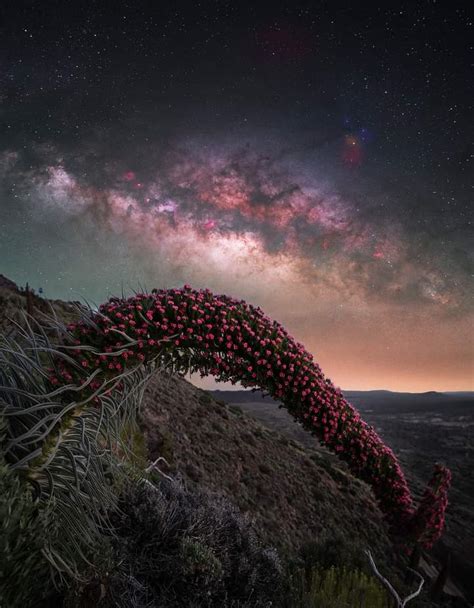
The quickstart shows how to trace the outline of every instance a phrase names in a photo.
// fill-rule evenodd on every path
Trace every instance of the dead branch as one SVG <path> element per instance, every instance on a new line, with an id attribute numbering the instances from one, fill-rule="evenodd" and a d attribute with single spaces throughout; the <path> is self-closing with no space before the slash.
<path id="1" fill-rule="evenodd" d="M 367 549 L 366 553 L 369 558 L 370 563 L 373 571 L 375 575 L 383 585 L 394 598 L 397 604 L 397 608 L 404 608 L 409 602 L 420 594 L 424 584 L 424 579 L 422 575 L 418 572 L 410 568 L 411 571 L 419 577 L 420 581 L 418 589 L 413 593 L 408 596 L 404 599 L 400 598 L 399 594 L 397 592 L 391 584 L 378 570 L 372 556 L 371 552 Z"/>

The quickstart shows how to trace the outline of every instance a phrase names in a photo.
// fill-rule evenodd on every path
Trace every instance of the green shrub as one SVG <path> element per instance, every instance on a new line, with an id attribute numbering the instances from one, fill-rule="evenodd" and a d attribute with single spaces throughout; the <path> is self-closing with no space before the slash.
<path id="1" fill-rule="evenodd" d="M 359 544 L 335 531 L 324 531 L 318 540 L 307 543 L 301 547 L 297 557 L 288 556 L 283 607 L 288 608 L 390 608 L 395 607 L 394 600 L 373 574 L 366 553 L 366 547 Z M 404 575 L 407 564 L 400 558 L 394 562 L 387 554 L 378 554 L 375 559 L 379 571 L 386 576 L 402 598 L 406 597 L 417 588 L 404 582 Z M 451 606 L 451 603 L 432 603 L 427 596 L 426 589 L 423 593 L 409 603 L 410 608 L 434 608 L 434 606 Z"/>
<path id="2" fill-rule="evenodd" d="M 204 406 L 209 405 L 211 404 L 212 400 L 211 396 L 207 392 L 203 391 L 202 392 L 199 397 L 199 403 Z"/>
<path id="3" fill-rule="evenodd" d="M 353 539 L 345 537 L 336 531 L 323 532 L 318 540 L 307 542 L 300 549 L 299 555 L 304 565 L 305 570 L 309 571 L 316 567 L 326 569 L 333 567 L 346 567 L 352 569 L 363 569 L 367 564 L 367 560 L 364 553 L 364 547 L 354 541 Z"/>
<path id="4" fill-rule="evenodd" d="M 360 570 L 350 570 L 344 567 L 340 568 L 332 567 L 328 569 L 320 568 L 313 568 L 308 575 L 303 572 L 293 580 L 293 586 L 291 603 L 287 604 L 293 608 L 391 608 L 395 605 L 386 591 L 375 578 L 366 574 Z"/>
<path id="5" fill-rule="evenodd" d="M 55 531 L 49 510 L 41 510 L 33 499 L 30 488 L 21 483 L 17 476 L 1 460 L 0 465 L 0 605 L 10 608 L 18 606 L 25 608 L 35 605 L 54 591 L 49 563 L 41 551 L 50 543 Z"/>

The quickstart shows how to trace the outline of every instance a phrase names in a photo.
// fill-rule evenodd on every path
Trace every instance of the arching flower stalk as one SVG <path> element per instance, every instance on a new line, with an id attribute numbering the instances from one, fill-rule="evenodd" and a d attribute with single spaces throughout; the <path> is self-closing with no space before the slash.
<path id="1" fill-rule="evenodd" d="M 263 390 L 283 404 L 294 418 L 348 464 L 352 473 L 369 484 L 393 532 L 429 546 L 440 536 L 443 528 L 450 474 L 444 467 L 438 466 L 431 486 L 436 486 L 436 491 L 429 490 L 416 512 L 405 477 L 393 452 L 344 397 L 341 391 L 326 378 L 310 353 L 290 336 L 280 324 L 268 318 L 260 308 L 224 295 L 215 295 L 208 290 L 196 291 L 186 285 L 183 289 L 153 290 L 152 294 L 138 294 L 129 298 L 112 298 L 86 319 L 68 326 L 73 342 L 62 349 L 70 356 L 59 358 L 48 377 L 52 386 L 77 385 L 82 371 L 97 372 L 84 391 L 92 395 L 105 379 L 120 377 L 127 370 L 158 361 L 178 373 L 200 372 L 202 377 L 212 373 L 219 381 L 241 382 L 243 386 Z M 93 400 L 100 410 L 104 398 L 94 394 Z"/>

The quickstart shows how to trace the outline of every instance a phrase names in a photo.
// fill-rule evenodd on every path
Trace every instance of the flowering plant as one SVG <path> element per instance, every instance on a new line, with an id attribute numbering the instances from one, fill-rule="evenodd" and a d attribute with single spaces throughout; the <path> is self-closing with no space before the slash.
<path id="1" fill-rule="evenodd" d="M 194 290 L 187 284 L 181 289 L 153 290 L 151 294 L 141 293 L 129 298 L 112 298 L 89 317 L 69 325 L 71 343 L 65 347 L 74 355 L 76 365 L 70 365 L 67 358 L 62 358 L 50 372 L 50 382 L 54 385 L 73 384 L 79 374 L 77 364 L 94 375 L 87 389 L 94 392 L 111 379 L 137 367 L 152 365 L 156 360 L 180 373 L 200 372 L 202 377 L 211 373 L 220 381 L 240 382 L 245 387 L 260 388 L 282 403 L 292 416 L 348 465 L 352 473 L 369 484 L 393 532 L 407 536 L 429 548 L 442 534 L 450 476 L 448 469 L 439 465 L 417 510 L 414 505 L 405 477 L 393 452 L 344 397 L 341 391 L 326 378 L 310 353 L 289 335 L 279 323 L 268 318 L 260 308 L 224 295 L 216 295 L 208 290 Z M 99 407 L 101 397 L 95 397 L 96 403 Z"/>

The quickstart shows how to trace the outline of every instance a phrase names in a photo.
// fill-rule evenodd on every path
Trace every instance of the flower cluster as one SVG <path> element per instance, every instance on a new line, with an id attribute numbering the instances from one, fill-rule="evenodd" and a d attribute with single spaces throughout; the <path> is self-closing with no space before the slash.
<path id="1" fill-rule="evenodd" d="M 337 388 L 323 374 L 310 353 L 290 336 L 280 324 L 267 317 L 260 308 L 224 295 L 216 295 L 208 290 L 195 291 L 186 284 L 183 289 L 155 290 L 150 294 L 139 294 L 127 299 L 112 298 L 87 320 L 69 326 L 76 349 L 72 351 L 80 367 L 98 372 L 90 384 L 91 389 L 98 387 L 102 377 L 111 377 L 137 365 L 146 364 L 157 358 L 173 365 L 173 369 L 184 372 L 200 372 L 202 376 L 211 374 L 221 381 L 240 382 L 244 387 L 261 388 L 284 405 L 296 420 L 347 463 L 351 471 L 370 485 L 390 525 L 398 531 L 411 529 L 415 512 L 407 482 L 394 454 L 383 442 L 372 427 L 366 424 Z M 420 538 L 436 539 L 441 534 L 446 495 L 439 491 L 433 494 L 433 511 L 418 511 L 418 521 L 430 529 L 417 530 Z M 54 384 L 74 381 L 75 370 L 63 361 L 51 379 Z M 80 345 L 95 345 L 95 354 L 81 349 Z"/>
<path id="2" fill-rule="evenodd" d="M 433 475 L 426 489 L 412 520 L 412 537 L 417 539 L 420 544 L 429 549 L 440 536 L 444 528 L 445 520 L 445 512 L 448 502 L 448 493 L 451 482 L 451 471 L 442 465 L 436 465 Z"/>

